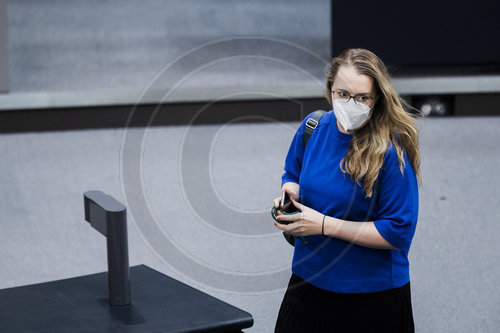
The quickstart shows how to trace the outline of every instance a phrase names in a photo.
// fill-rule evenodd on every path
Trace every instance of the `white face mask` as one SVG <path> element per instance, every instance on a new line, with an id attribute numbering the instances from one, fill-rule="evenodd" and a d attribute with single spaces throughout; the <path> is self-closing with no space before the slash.
<path id="1" fill-rule="evenodd" d="M 363 104 L 357 104 L 352 98 L 346 103 L 342 103 L 336 98 L 333 103 L 333 107 L 334 113 L 337 119 L 346 132 L 358 128 L 369 118 L 371 107 Z"/>

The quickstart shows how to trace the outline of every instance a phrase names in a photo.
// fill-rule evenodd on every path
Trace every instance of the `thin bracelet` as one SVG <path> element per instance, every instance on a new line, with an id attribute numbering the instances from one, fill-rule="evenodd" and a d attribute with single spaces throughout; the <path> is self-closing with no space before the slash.
<path id="1" fill-rule="evenodd" d="M 324 224 L 326 215 L 324 215 L 322 223 L 322 235 L 324 235 Z"/>

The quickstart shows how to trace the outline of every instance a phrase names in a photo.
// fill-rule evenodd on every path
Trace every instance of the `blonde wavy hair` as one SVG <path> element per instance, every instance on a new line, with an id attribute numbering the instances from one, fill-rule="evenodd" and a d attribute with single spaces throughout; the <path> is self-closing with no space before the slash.
<path id="1" fill-rule="evenodd" d="M 415 119 L 422 116 L 421 112 L 413 108 L 400 98 L 393 88 L 390 76 L 383 62 L 373 53 L 364 49 L 347 49 L 342 54 L 331 61 L 327 74 L 325 91 L 328 102 L 332 105 L 332 99 L 331 94 L 332 86 L 339 68 L 343 66 L 351 66 L 360 74 L 366 75 L 372 78 L 375 86 L 377 97 L 372 113 L 367 123 L 359 129 L 353 131 L 353 136 L 349 148 L 340 165 L 342 171 L 349 174 L 351 181 L 355 181 L 359 185 L 363 184 L 363 189 L 367 197 L 371 197 L 373 193 L 373 187 L 383 163 L 385 154 L 391 141 L 396 149 L 400 171 L 404 174 L 405 161 L 403 155 L 405 151 L 421 186 L 422 180 L 420 169 L 419 136 L 420 129 L 415 125 Z M 403 104 L 416 113 L 410 114 L 403 109 Z"/>

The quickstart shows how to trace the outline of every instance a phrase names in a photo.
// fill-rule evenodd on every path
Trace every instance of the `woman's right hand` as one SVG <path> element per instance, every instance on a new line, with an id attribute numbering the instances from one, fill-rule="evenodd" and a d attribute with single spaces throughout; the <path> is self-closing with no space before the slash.
<path id="1" fill-rule="evenodd" d="M 286 191 L 290 197 L 291 198 L 295 199 L 297 202 L 299 199 L 299 184 L 292 182 L 285 182 L 282 187 L 282 191 Z M 277 209 L 280 205 L 280 203 L 281 197 L 278 197 L 273 200 L 274 205 Z"/>

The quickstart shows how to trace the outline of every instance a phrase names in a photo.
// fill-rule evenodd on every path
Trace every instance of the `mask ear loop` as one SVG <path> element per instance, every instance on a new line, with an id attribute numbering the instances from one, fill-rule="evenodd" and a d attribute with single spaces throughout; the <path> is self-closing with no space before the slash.
<path id="1" fill-rule="evenodd" d="M 372 106 L 370 108 L 370 115 L 369 117 L 370 119 L 374 110 L 375 105 L 376 105 L 379 98 L 379 96 L 377 95 L 374 100 L 374 102 Z"/>
<path id="2" fill-rule="evenodd" d="M 374 125 L 373 124 L 370 120 L 372 116 L 376 105 L 378 101 L 380 96 L 378 95 L 377 95 L 374 100 L 374 102 L 372 106 L 370 108 L 370 114 L 368 120 L 368 122 L 372 130 Z"/>

